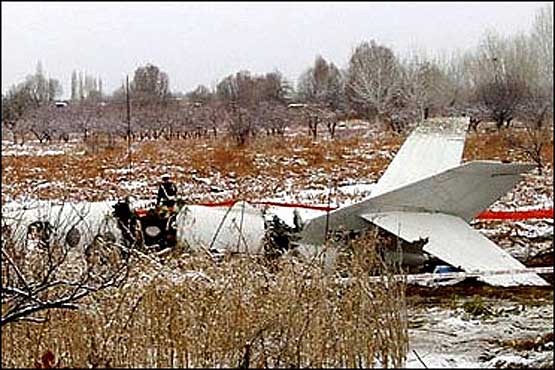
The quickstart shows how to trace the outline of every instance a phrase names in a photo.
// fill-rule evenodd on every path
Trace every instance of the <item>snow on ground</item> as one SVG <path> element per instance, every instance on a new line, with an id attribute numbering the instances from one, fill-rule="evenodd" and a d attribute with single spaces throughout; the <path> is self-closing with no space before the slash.
<path id="1" fill-rule="evenodd" d="M 29 141 L 24 144 L 14 144 L 13 142 L 2 140 L 2 157 L 17 156 L 50 156 L 63 155 L 69 153 L 76 155 L 82 155 L 86 153 L 83 151 L 75 151 L 78 145 L 76 142 L 70 141 L 66 143 L 51 143 L 47 145 L 41 145 L 36 141 Z"/>
<path id="2" fill-rule="evenodd" d="M 502 197 L 489 208 L 492 210 L 512 210 L 517 209 L 522 210 L 526 210 L 542 208 L 549 208 L 553 207 L 553 168 L 546 166 L 543 173 L 540 175 L 537 169 L 532 170 L 531 173 L 523 175 L 523 180 L 518 183 L 513 190 Z"/>
<path id="3" fill-rule="evenodd" d="M 548 300 L 525 305 L 509 299 L 503 300 L 495 299 L 486 303 L 494 313 L 490 316 L 482 316 L 474 317 L 460 307 L 455 309 L 429 306 L 409 308 L 409 333 L 410 347 L 406 367 L 411 368 L 424 368 L 413 351 L 417 353 L 426 366 L 433 368 L 480 368 L 528 366 L 535 367 L 547 364 L 553 364 L 552 342 L 544 346 L 543 350 L 518 351 L 512 348 L 504 346 L 500 343 L 513 339 L 536 338 L 544 334 L 553 332 L 553 302 Z M 467 297 L 466 302 L 474 299 Z"/>
<path id="4" fill-rule="evenodd" d="M 535 351 L 521 352 L 501 346 L 494 341 L 530 336 L 534 337 L 553 330 L 553 301 L 531 302 L 526 307 L 508 299 L 489 302 L 500 314 L 485 318 L 472 318 L 460 308 L 424 306 L 410 308 L 410 349 L 406 366 L 410 368 L 423 368 L 413 351 L 414 349 L 428 367 L 462 367 L 539 366 L 545 362 L 553 364 L 553 354 L 549 351 Z M 157 181 L 151 175 L 158 172 L 186 173 L 192 175 L 185 181 L 176 181 L 180 191 L 190 203 L 236 199 L 243 189 L 249 188 L 249 201 L 264 201 L 338 207 L 344 206 L 360 201 L 369 196 L 379 175 L 365 177 L 358 174 L 357 167 L 345 168 L 345 172 L 339 172 L 341 181 L 336 184 L 329 184 L 330 173 L 316 166 L 307 173 L 298 173 L 292 170 L 283 178 L 256 176 L 243 176 L 239 178 L 232 172 L 224 174 L 214 170 L 202 176 L 191 169 L 180 166 L 160 166 L 145 161 L 134 164 L 131 172 L 123 162 L 119 168 L 105 168 L 102 175 L 79 185 L 89 198 L 94 194 L 110 204 L 118 197 L 114 187 L 125 189 L 136 198 L 134 205 L 139 208 L 152 206 L 155 201 Z M 553 220 L 528 220 L 524 221 L 474 221 L 473 226 L 517 258 L 525 258 L 552 247 Z M 553 169 L 548 167 L 542 175 L 534 171 L 526 176 L 512 191 L 491 206 L 492 210 L 536 209 L 553 207 Z M 65 188 L 69 185 L 63 181 L 34 180 L 7 186 L 3 184 L 3 210 L 30 209 L 42 206 L 50 202 L 37 200 L 33 195 L 37 190 L 48 188 Z M 42 146 L 31 143 L 21 146 L 2 142 L 2 156 L 31 155 L 35 156 L 58 155 L 66 153 L 80 154 L 73 143 Z M 390 159 L 394 156 L 388 148 L 372 149 L 365 143 L 344 156 L 346 161 L 357 159 L 370 163 L 377 157 Z M 261 166 L 284 166 L 291 168 L 306 166 L 306 161 L 300 157 L 281 158 L 261 155 L 254 161 Z M 294 208 L 270 206 L 265 209 L 269 216 L 276 215 L 292 227 Z M 299 213 L 303 221 L 326 213 L 325 211 L 299 208 Z M 11 197 L 10 186 L 26 188 L 26 196 Z M 45 169 L 37 168 L 37 178 Z M 10 176 L 7 168 L 2 177 Z M 62 203 L 61 199 L 54 199 L 54 203 Z M 265 206 L 255 206 L 262 210 Z M 299 154 L 304 148 L 298 148 Z"/>

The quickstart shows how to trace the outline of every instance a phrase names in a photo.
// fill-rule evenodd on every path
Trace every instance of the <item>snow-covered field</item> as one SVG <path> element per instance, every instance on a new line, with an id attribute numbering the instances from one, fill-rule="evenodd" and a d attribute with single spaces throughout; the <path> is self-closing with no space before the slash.
<path id="1" fill-rule="evenodd" d="M 406 366 L 410 368 L 424 368 L 422 363 L 431 368 L 471 368 L 528 367 L 532 368 L 553 366 L 553 337 L 541 344 L 538 338 L 553 332 L 553 298 L 538 300 L 527 304 L 511 299 L 485 299 L 487 307 L 492 311 L 490 315 L 472 316 L 461 307 L 451 308 L 428 306 L 409 308 L 410 321 L 409 325 L 410 349 Z M 524 339 L 530 339 L 539 343 L 528 350 L 519 350 L 504 344 Z M 473 297 L 463 297 L 459 302 L 470 302 Z M 414 351 L 421 357 L 421 363 Z"/>
<path id="2" fill-rule="evenodd" d="M 247 160 L 254 173 L 241 173 L 242 167 L 237 164 L 207 159 L 219 150 L 218 143 L 196 144 L 183 154 L 176 148 L 167 157 L 162 153 L 157 157 L 146 157 L 139 147 L 134 148 L 135 160 L 129 168 L 122 150 L 111 159 L 101 158 L 94 166 L 85 161 L 92 160 L 78 143 L 58 144 L 46 147 L 37 143 L 29 143 L 22 147 L 2 142 L 2 210 L 36 207 L 46 200 L 60 202 L 64 194 L 74 201 L 114 201 L 124 195 L 134 195 L 139 206 L 147 206 L 154 201 L 159 174 L 172 172 L 180 192 L 191 204 L 237 199 L 337 207 L 354 203 L 367 197 L 387 164 L 393 157 L 401 140 L 371 141 L 366 138 L 337 149 L 327 142 L 325 150 L 315 150 L 321 144 L 295 141 L 283 151 L 246 153 L 229 161 Z M 519 351 L 502 343 L 512 339 L 534 338 L 553 331 L 553 295 L 549 298 L 527 302 L 511 298 L 498 298 L 486 302 L 493 314 L 474 317 L 461 307 L 474 297 L 457 297 L 453 306 L 423 304 L 409 305 L 410 348 L 407 365 L 412 368 L 427 367 L 478 367 L 553 366 L 552 341 L 535 349 Z M 553 220 L 529 220 L 520 222 L 474 221 L 473 226 L 521 260 L 552 248 Z M 534 171 L 512 191 L 489 208 L 495 210 L 553 208 L 553 167 L 549 164 L 542 175 Z M 293 208 L 270 206 L 265 210 L 293 226 Z M 325 211 L 301 208 L 299 212 L 303 220 L 320 215 Z M 202 164 L 194 160 L 205 157 Z"/>
<path id="3" fill-rule="evenodd" d="M 14 144 L 12 141 L 2 140 L 2 157 L 34 156 L 52 156 L 63 155 L 67 153 L 72 153 L 75 155 L 82 155 L 86 153 L 81 150 L 75 150 L 78 145 L 76 141 L 70 141 L 66 143 L 53 143 L 46 145 L 41 145 L 36 141 L 30 141 L 24 144 Z"/>

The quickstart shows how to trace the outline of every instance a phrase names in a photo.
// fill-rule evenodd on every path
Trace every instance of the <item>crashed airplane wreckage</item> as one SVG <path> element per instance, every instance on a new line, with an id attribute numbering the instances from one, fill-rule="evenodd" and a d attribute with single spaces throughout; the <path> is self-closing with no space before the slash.
<path id="1" fill-rule="evenodd" d="M 138 240 L 143 247 L 170 247 L 178 243 L 187 244 L 191 249 L 222 250 L 240 253 L 265 254 L 268 237 L 282 250 L 294 248 L 307 257 L 312 257 L 322 253 L 333 260 L 333 248 L 322 249 L 331 236 L 345 233 L 356 235 L 373 228 L 399 238 L 401 250 L 394 251 L 405 265 L 421 267 L 428 261 L 436 260 L 438 265 L 448 264 L 458 270 L 475 274 L 484 271 L 495 272 L 477 278 L 489 284 L 501 286 L 526 285 L 549 285 L 534 272 L 504 275 L 494 273 L 509 270 L 522 270 L 526 267 L 472 227 L 468 223 L 498 199 L 512 189 L 524 173 L 534 168 L 532 164 L 511 164 L 493 161 L 474 161 L 461 164 L 468 122 L 468 118 L 444 118 L 423 121 L 409 136 L 372 191 L 370 197 L 358 203 L 340 208 L 309 220 L 303 225 L 295 213 L 295 227 L 289 227 L 275 216 L 270 220 L 266 220 L 261 210 L 246 202 L 237 202 L 228 208 L 178 204 L 174 212 L 160 216 L 154 208 L 133 210 L 128 202 L 92 202 L 82 207 L 74 204 L 53 205 L 19 212 L 3 212 L 3 230 L 15 226 L 15 239 L 28 243 L 30 234 L 43 240 L 55 234 L 71 247 L 79 245 L 87 246 L 96 241 L 106 241 L 122 243 L 129 247 Z"/>
<path id="2" fill-rule="evenodd" d="M 328 223 L 328 229 L 362 230 L 374 225 L 391 233 L 410 243 L 425 241 L 422 250 L 454 267 L 467 272 L 496 271 L 526 268 L 520 262 L 470 226 L 468 222 L 513 188 L 520 179 L 522 174 L 534 168 L 532 164 L 511 164 L 493 161 L 474 161 L 461 164 L 468 122 L 468 118 L 448 118 L 446 119 L 425 121 L 416 128 L 402 146 L 378 182 L 370 197 L 363 201 L 309 221 L 302 231 L 304 242 L 315 245 L 321 242 Z M 508 286 L 513 285 L 549 285 L 535 273 L 498 276 L 484 276 L 479 279 L 492 285 Z"/>

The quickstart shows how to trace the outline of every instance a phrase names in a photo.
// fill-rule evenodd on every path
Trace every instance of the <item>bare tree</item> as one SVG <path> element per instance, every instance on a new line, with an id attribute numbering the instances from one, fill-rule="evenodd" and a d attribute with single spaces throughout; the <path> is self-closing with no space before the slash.
<path id="1" fill-rule="evenodd" d="M 75 70 L 72 71 L 71 80 L 71 101 L 77 101 L 78 93 L 77 78 L 77 74 Z"/>
<path id="2" fill-rule="evenodd" d="M 495 78 L 493 81 L 482 83 L 477 91 L 485 106 L 489 110 L 491 118 L 495 121 L 498 129 L 502 128 L 505 121 L 508 127 L 515 116 L 515 111 L 522 98 L 525 85 L 523 81 L 517 80 L 508 75 L 506 79 Z"/>
<path id="3" fill-rule="evenodd" d="M 51 105 L 43 105 L 26 111 L 22 119 L 21 124 L 22 128 L 33 135 L 40 143 L 45 143 L 49 142 L 53 139 L 54 135 L 57 130 L 55 118 L 56 114 L 55 108 Z"/>
<path id="4" fill-rule="evenodd" d="M 45 102 L 49 100 L 48 93 L 48 82 L 45 76 L 41 61 L 39 61 L 36 67 L 36 71 L 34 75 L 28 77 L 28 82 L 32 87 L 37 95 L 40 102 Z"/>
<path id="5" fill-rule="evenodd" d="M 204 112 L 206 118 L 208 123 L 212 130 L 214 137 L 217 137 L 218 128 L 220 127 L 225 118 L 225 109 L 222 103 L 217 102 L 213 102 L 206 106 Z"/>
<path id="6" fill-rule="evenodd" d="M 99 76 L 98 83 L 98 94 L 101 99 L 103 98 L 103 83 L 101 78 Z"/>
<path id="7" fill-rule="evenodd" d="M 526 59 L 527 75 L 531 81 L 528 93 L 524 100 L 521 119 L 526 121 L 526 118 L 531 121 L 533 127 L 540 128 L 546 124 L 553 126 L 553 8 L 551 4 L 540 9 L 535 16 L 531 34 L 528 42 L 531 46 L 523 52 L 529 55 Z"/>
<path id="8" fill-rule="evenodd" d="M 92 75 L 86 73 L 84 74 L 83 93 L 83 99 L 90 101 L 98 101 L 102 98 L 101 88 L 101 84 L 99 87 L 99 80 Z"/>
<path id="9" fill-rule="evenodd" d="M 130 87 L 134 101 L 141 103 L 145 103 L 150 101 L 163 102 L 170 96 L 169 79 L 167 73 L 161 71 L 159 67 L 148 63 L 146 66 L 139 67 L 135 70 L 133 79 Z"/>
<path id="10" fill-rule="evenodd" d="M 77 104 L 72 104 L 67 111 L 71 123 L 75 131 L 81 133 L 83 141 L 87 141 L 91 133 L 96 130 L 99 131 L 103 128 L 100 127 L 99 121 L 97 120 L 102 113 L 107 111 L 109 109 L 103 109 L 102 107 L 90 102 L 85 102 Z"/>
<path id="11" fill-rule="evenodd" d="M 431 61 L 413 54 L 412 58 L 405 63 L 403 70 L 403 91 L 410 102 L 411 108 L 417 110 L 416 116 L 420 119 L 425 119 L 433 115 L 443 111 L 449 106 L 454 104 L 456 88 L 449 77 L 436 62 Z"/>
<path id="12" fill-rule="evenodd" d="M 543 157 L 545 148 L 551 144 L 550 139 L 553 133 L 548 128 L 544 126 L 539 127 L 532 124 L 527 124 L 525 128 L 525 135 L 523 138 L 512 132 L 507 138 L 508 144 L 513 148 L 523 153 L 536 164 L 539 174 L 542 175 L 544 166 L 545 165 Z"/>
<path id="13" fill-rule="evenodd" d="M 59 97 L 59 96 L 63 94 L 63 89 L 60 83 L 57 79 L 49 78 L 48 81 L 47 85 L 48 97 L 48 101 L 52 101 Z"/>
<path id="14" fill-rule="evenodd" d="M 244 106 L 253 104 L 257 99 L 255 85 L 255 83 L 249 71 L 240 71 L 223 79 L 216 87 L 216 92 L 219 99 L 226 102 L 231 102 Z"/>
<path id="15" fill-rule="evenodd" d="M 41 63 L 39 62 L 35 73 L 31 75 L 26 76 L 25 81 L 11 88 L 11 89 L 8 95 L 13 97 L 17 95 L 20 97 L 24 96 L 24 99 L 19 99 L 20 101 L 24 101 L 29 106 L 37 106 L 47 104 L 57 98 L 63 91 L 60 83 L 57 79 L 51 78 L 46 78 Z"/>
<path id="16" fill-rule="evenodd" d="M 5 130 L 11 132 L 13 140 L 16 144 L 18 134 L 21 134 L 21 143 L 25 142 L 25 133 L 26 129 L 24 120 L 28 111 L 39 107 L 40 102 L 30 86 L 26 83 L 23 83 L 11 88 L 6 95 L 2 97 L 2 132 L 4 137 Z"/>
<path id="17" fill-rule="evenodd" d="M 216 87 L 216 96 L 223 102 L 227 103 L 232 102 L 243 107 L 251 106 L 264 101 L 278 102 L 284 104 L 287 98 L 289 88 L 287 83 L 280 73 L 276 71 L 262 76 L 254 76 L 248 71 L 241 71 L 233 75 L 228 76 L 218 83 Z"/>
<path id="18" fill-rule="evenodd" d="M 369 43 L 365 42 L 361 43 L 354 51 L 349 62 L 348 74 L 346 88 L 347 97 L 350 103 L 360 111 L 362 110 L 373 115 L 377 119 L 382 119 L 391 113 L 388 108 L 400 88 L 401 78 L 401 71 L 399 63 L 392 50 L 382 45 L 378 45 L 374 40 Z"/>
<path id="19" fill-rule="evenodd" d="M 520 121 L 530 123 L 528 125 L 537 129 L 541 129 L 545 126 L 553 126 L 553 106 L 552 93 L 547 92 L 537 85 L 536 87 L 530 88 L 520 104 L 518 112 L 518 117 Z"/>
<path id="20" fill-rule="evenodd" d="M 44 318 L 36 316 L 47 309 L 77 309 L 81 300 L 97 291 L 122 284 L 125 280 L 130 266 L 130 254 L 122 255 L 119 248 L 107 239 L 97 238 L 82 251 L 78 250 L 79 241 L 82 237 L 77 228 L 73 228 L 64 236 L 58 235 L 57 231 L 61 224 L 67 222 L 74 223 L 76 220 L 60 220 L 60 225 L 53 225 L 46 221 L 36 221 L 28 225 L 26 241 L 23 245 L 14 232 L 22 225 L 12 224 L 8 227 L 3 220 L 2 235 L 0 295 L 2 307 L 1 326 L 23 320 L 43 323 Z M 78 258 L 82 254 L 85 260 Z"/>
<path id="21" fill-rule="evenodd" d="M 273 136 L 276 135 L 283 136 L 285 132 L 286 127 L 290 125 L 293 117 L 284 105 L 278 104 L 263 103 L 265 104 L 261 104 L 261 108 L 257 110 L 257 114 L 256 116 L 259 122 L 256 126 L 265 127 L 267 135 Z"/>
<path id="22" fill-rule="evenodd" d="M 79 95 L 78 93 L 79 99 L 81 101 L 85 99 L 84 85 L 83 80 L 83 73 L 81 72 L 79 72 L 79 80 L 78 89 Z"/>
<path id="23" fill-rule="evenodd" d="M 546 76 L 544 67 L 552 65 L 552 43 L 540 50 L 540 46 L 547 42 L 540 43 L 537 39 L 552 40 L 552 34 L 540 30 L 549 28 L 549 17 L 540 18 L 544 21 L 537 21 L 530 34 L 519 34 L 505 38 L 491 31 L 485 35 L 477 49 L 456 55 L 452 58 L 445 69 L 455 89 L 453 104 L 448 104 L 447 114 L 463 114 L 470 116 L 472 128 L 476 130 L 479 122 L 492 120 L 496 122 L 498 128 L 509 125 L 516 118 L 524 122 L 542 120 L 551 109 L 547 106 L 552 104 L 552 69 Z M 544 27 L 539 27 L 540 22 Z"/>
<path id="24" fill-rule="evenodd" d="M 476 73 L 476 92 L 477 96 L 489 113 L 490 118 L 495 121 L 498 129 L 502 129 L 504 122 L 508 126 L 515 117 L 517 109 L 527 92 L 528 86 L 525 73 L 524 58 L 521 47 L 515 47 L 509 40 L 504 40 L 494 33 L 488 33 L 485 38 L 478 52 L 475 63 Z M 518 46 L 524 45 L 519 42 Z"/>
<path id="25" fill-rule="evenodd" d="M 331 138 L 333 138 L 335 134 L 335 130 L 338 122 L 337 118 L 340 113 L 334 111 L 322 104 L 321 105 L 315 104 L 308 104 L 300 109 L 296 116 L 290 112 L 292 120 L 297 116 L 308 125 L 308 133 L 315 141 L 318 136 L 318 129 L 322 123 L 325 125 Z"/>
<path id="26" fill-rule="evenodd" d="M 534 52 L 533 55 L 539 62 L 539 73 L 541 77 L 542 84 L 544 88 L 552 93 L 553 91 L 553 4 L 547 4 L 536 13 L 532 28 L 531 37 Z"/>
<path id="27" fill-rule="evenodd" d="M 228 132 L 235 142 L 238 147 L 244 146 L 247 144 L 249 137 L 256 135 L 253 114 L 251 110 L 241 107 L 234 103 L 230 103 L 226 110 L 226 120 Z"/>
<path id="28" fill-rule="evenodd" d="M 300 76 L 298 85 L 297 94 L 300 101 L 310 103 L 324 105 L 337 110 L 343 102 L 344 98 L 343 83 L 343 79 L 339 70 L 333 63 L 328 63 L 322 56 L 317 56 L 313 66 L 307 70 Z"/>

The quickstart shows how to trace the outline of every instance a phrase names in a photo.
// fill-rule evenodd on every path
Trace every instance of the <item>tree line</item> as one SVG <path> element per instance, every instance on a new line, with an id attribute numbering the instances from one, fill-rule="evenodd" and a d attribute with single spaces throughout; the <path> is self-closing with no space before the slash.
<path id="1" fill-rule="evenodd" d="M 202 85 L 184 94 L 170 91 L 170 77 L 160 67 L 150 64 L 138 67 L 134 72 L 129 88 L 133 113 L 131 134 L 138 138 L 156 138 L 197 137 L 201 135 L 217 135 L 224 128 L 241 146 L 251 137 L 261 133 L 282 134 L 287 126 L 294 124 L 306 125 L 308 134 L 317 137 L 319 127 L 325 127 L 333 138 L 337 122 L 352 116 L 387 125 L 391 130 L 402 131 L 419 120 L 434 116 L 465 115 L 470 117 L 472 128 L 476 130 L 481 121 L 494 121 L 498 129 L 510 126 L 516 119 L 539 128 L 552 123 L 553 103 L 553 22 L 552 5 L 538 9 L 529 32 L 507 37 L 493 31 L 486 32 L 477 47 L 445 58 L 431 57 L 417 51 L 403 56 L 375 40 L 363 41 L 354 48 L 344 69 L 318 55 L 312 63 L 299 77 L 295 86 L 278 71 L 258 75 L 242 71 L 226 76 L 212 89 Z M 64 139 L 71 133 L 80 133 L 86 138 L 92 131 L 104 131 L 124 135 L 126 86 L 122 85 L 111 94 L 104 94 L 101 78 L 73 70 L 71 78 L 71 101 L 68 107 L 59 110 L 52 102 L 63 93 L 59 81 L 46 76 L 39 61 L 36 72 L 2 96 L 2 132 L 15 136 L 31 133 L 40 140 L 49 140 L 58 134 Z"/>

